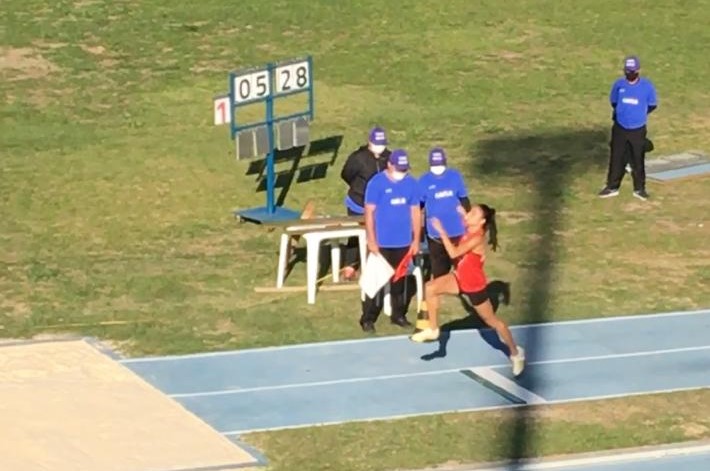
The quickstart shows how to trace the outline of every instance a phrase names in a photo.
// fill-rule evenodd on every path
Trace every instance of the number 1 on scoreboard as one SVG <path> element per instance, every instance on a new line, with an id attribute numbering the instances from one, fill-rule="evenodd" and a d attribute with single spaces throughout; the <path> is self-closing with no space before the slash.
<path id="1" fill-rule="evenodd" d="M 231 110 L 230 101 L 229 95 L 221 95 L 214 98 L 214 125 L 222 125 L 230 123 L 232 118 L 231 114 Z"/>

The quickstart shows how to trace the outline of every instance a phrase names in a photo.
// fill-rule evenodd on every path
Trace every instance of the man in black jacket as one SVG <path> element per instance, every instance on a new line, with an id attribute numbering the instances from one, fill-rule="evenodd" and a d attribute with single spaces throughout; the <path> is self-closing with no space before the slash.
<path id="1" fill-rule="evenodd" d="M 348 216 L 358 215 L 364 216 L 364 197 L 367 184 L 374 175 L 387 168 L 387 162 L 391 152 L 387 148 L 388 143 L 385 130 L 379 127 L 375 127 L 370 131 L 367 145 L 361 146 L 348 157 L 341 171 L 341 179 L 349 186 L 345 201 Z M 353 279 L 356 271 L 355 266 L 359 261 L 358 243 L 357 238 L 350 238 L 344 256 L 345 267 L 343 275 L 345 279 Z"/>

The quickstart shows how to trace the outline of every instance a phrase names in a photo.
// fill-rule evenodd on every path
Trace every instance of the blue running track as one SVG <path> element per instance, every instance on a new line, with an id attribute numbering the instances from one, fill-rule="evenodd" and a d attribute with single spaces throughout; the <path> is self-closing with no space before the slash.
<path id="1" fill-rule="evenodd" d="M 240 435 L 249 432 L 366 420 L 385 419 L 438 413 L 503 408 L 526 404 L 560 403 L 710 387 L 710 310 L 584 320 L 515 327 L 513 333 L 519 343 L 527 348 L 528 366 L 522 378 L 513 380 L 508 359 L 496 334 L 488 330 L 465 330 L 442 334 L 442 339 L 437 343 L 416 344 L 401 336 L 177 356 L 125 359 L 121 362 L 225 435 Z M 528 338 L 534 338 L 537 345 L 529 345 Z"/>

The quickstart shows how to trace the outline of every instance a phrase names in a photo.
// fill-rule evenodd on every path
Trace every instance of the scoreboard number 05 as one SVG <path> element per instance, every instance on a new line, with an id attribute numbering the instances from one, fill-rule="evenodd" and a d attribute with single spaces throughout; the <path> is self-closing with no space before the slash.
<path id="1" fill-rule="evenodd" d="M 265 98 L 270 93 L 269 74 L 267 70 L 260 71 L 245 75 L 235 77 L 234 82 L 234 99 L 236 103 L 247 102 L 258 99 Z"/>
<path id="2" fill-rule="evenodd" d="M 300 90 L 306 88 L 310 85 L 310 73 L 308 60 L 301 62 L 280 66 L 275 69 L 275 86 L 277 94 L 283 94 Z"/>

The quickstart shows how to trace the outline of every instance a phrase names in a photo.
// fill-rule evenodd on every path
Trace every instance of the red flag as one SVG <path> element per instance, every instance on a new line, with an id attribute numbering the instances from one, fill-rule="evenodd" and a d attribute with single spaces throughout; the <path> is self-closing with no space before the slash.
<path id="1" fill-rule="evenodd" d="M 392 278 L 392 282 L 395 282 L 407 275 L 408 270 L 409 266 L 413 259 L 413 254 L 410 249 L 403 258 L 398 265 Z"/>

